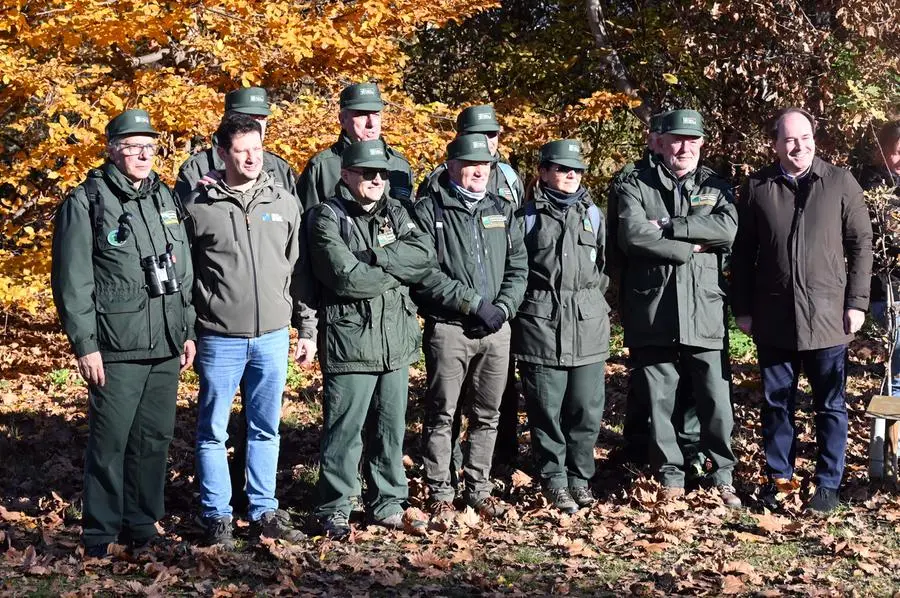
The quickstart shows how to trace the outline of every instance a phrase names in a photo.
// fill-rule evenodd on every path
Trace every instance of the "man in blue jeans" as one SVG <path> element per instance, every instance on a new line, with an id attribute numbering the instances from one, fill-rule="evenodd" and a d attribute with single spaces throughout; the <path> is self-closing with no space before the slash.
<path id="1" fill-rule="evenodd" d="M 293 276 L 300 251 L 300 215 L 297 201 L 264 170 L 261 125 L 247 114 L 231 113 L 224 118 L 216 134 L 218 154 L 226 166 L 219 180 L 186 198 L 185 207 L 196 275 L 195 306 L 198 313 L 198 353 L 195 364 L 200 380 L 197 440 L 197 464 L 203 524 L 206 544 L 233 548 L 231 486 L 226 452 L 227 426 L 235 392 L 243 379 L 242 395 L 247 419 L 247 494 L 252 538 L 263 536 L 297 542 L 306 536 L 292 527 L 288 514 L 279 509 L 275 494 L 282 393 L 286 382 L 290 323 L 295 322 L 301 331 L 295 357 L 307 366 L 315 356 L 315 314 L 299 301 L 301 277 Z"/>
<path id="2" fill-rule="evenodd" d="M 733 276 L 732 305 L 738 326 L 755 339 L 765 395 L 762 418 L 768 482 L 760 491 L 760 500 L 770 508 L 778 507 L 778 487 L 792 480 L 797 443 L 794 416 L 798 380 L 801 367 L 812 386 L 818 451 L 815 473 L 816 492 L 806 507 L 816 513 L 829 513 L 839 505 L 838 493 L 844 468 L 848 429 L 845 394 L 847 344 L 862 325 L 869 300 L 872 259 L 872 229 L 861 188 L 849 172 L 815 158 L 815 118 L 800 108 L 788 108 L 777 113 L 770 131 L 778 160 L 750 176 L 739 203 L 739 225 L 732 262 Z"/>

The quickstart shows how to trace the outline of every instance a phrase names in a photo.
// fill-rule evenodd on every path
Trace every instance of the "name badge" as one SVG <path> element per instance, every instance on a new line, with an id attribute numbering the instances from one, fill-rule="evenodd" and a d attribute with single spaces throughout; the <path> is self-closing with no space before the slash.
<path id="1" fill-rule="evenodd" d="M 177 212 L 173 210 L 168 210 L 160 213 L 160 217 L 162 222 L 165 226 L 172 226 L 178 224 L 178 219 Z"/>
<path id="2" fill-rule="evenodd" d="M 710 205 L 711 206 L 716 204 L 718 199 L 718 194 L 701 194 L 703 195 L 692 196 L 690 199 L 690 203 L 691 207 L 695 207 L 704 206 Z"/>
<path id="3" fill-rule="evenodd" d="M 396 241 L 396 236 L 393 231 L 389 231 L 391 232 L 379 233 L 376 237 L 380 247 L 384 247 Z"/>
<path id="4" fill-rule="evenodd" d="M 482 216 L 482 222 L 484 229 L 501 228 L 505 228 L 506 224 L 506 217 L 502 215 L 491 215 L 487 216 Z"/>
<path id="5" fill-rule="evenodd" d="M 590 232 L 594 232 L 592 223 L 589 217 L 585 217 L 583 220 L 583 226 L 585 231 Z"/>

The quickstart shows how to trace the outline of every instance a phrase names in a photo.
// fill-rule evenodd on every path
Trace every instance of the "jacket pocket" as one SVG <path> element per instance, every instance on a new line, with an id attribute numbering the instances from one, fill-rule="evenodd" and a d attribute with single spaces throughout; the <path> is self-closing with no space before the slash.
<path id="1" fill-rule="evenodd" d="M 725 316 L 724 307 L 725 293 L 720 285 L 718 267 L 702 266 L 694 268 L 695 280 L 695 291 L 693 315 L 694 327 L 699 338 L 717 339 L 724 338 L 725 332 Z"/>
<path id="2" fill-rule="evenodd" d="M 610 309 L 600 291 L 585 293 L 580 293 L 577 298 L 578 321 L 574 331 L 577 337 L 577 348 L 579 358 L 608 353 L 610 332 L 608 314 Z"/>
<path id="3" fill-rule="evenodd" d="M 149 349 L 149 315 L 147 311 L 148 296 L 142 290 L 140 295 L 122 296 L 99 296 L 96 303 L 98 342 L 102 348 L 112 351 L 123 352 L 144 349 Z"/>
<path id="4" fill-rule="evenodd" d="M 325 349 L 328 362 L 333 363 L 362 362 L 374 360 L 373 333 L 371 320 L 370 305 L 366 302 L 331 305 L 326 306 L 326 344 Z M 378 354 L 382 353 L 379 348 Z"/>
<path id="5" fill-rule="evenodd" d="M 553 303 L 548 301 L 537 301 L 533 298 L 526 297 L 518 309 L 516 317 L 512 325 L 512 334 L 511 343 L 514 352 L 534 356 L 550 358 L 556 358 L 556 334 L 557 326 L 553 324 L 555 312 Z"/>

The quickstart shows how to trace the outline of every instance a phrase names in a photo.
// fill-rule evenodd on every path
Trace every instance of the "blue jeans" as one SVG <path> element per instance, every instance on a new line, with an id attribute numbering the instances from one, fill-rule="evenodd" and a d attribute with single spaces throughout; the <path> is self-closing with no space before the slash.
<path id="1" fill-rule="evenodd" d="M 848 417 L 845 400 L 847 346 L 843 345 L 815 350 L 803 351 L 790 350 L 760 345 L 758 349 L 758 358 L 764 389 L 765 399 L 762 410 L 763 440 L 767 464 L 767 474 L 770 479 L 780 478 L 789 479 L 793 476 L 797 441 L 795 426 L 795 406 L 798 382 L 801 366 L 812 388 L 818 453 L 815 474 L 816 487 L 839 489 L 844 469 L 848 429 Z"/>
<path id="2" fill-rule="evenodd" d="M 201 515 L 205 517 L 220 517 L 231 515 L 231 485 L 225 443 L 228 437 L 227 428 L 234 396 L 243 378 L 244 384 L 244 403 L 247 421 L 247 492 L 250 521 L 256 521 L 266 512 L 277 509 L 278 503 L 275 497 L 276 478 L 280 439 L 279 432 L 282 396 L 286 382 L 290 332 L 285 328 L 253 339 L 206 334 L 199 335 L 194 366 L 198 372 L 200 383 L 196 457 L 200 489 Z"/>
<path id="3" fill-rule="evenodd" d="M 891 358 L 891 381 L 890 396 L 900 396 L 900 341 L 900 314 L 895 317 L 895 333 L 894 346 Z M 875 301 L 871 303 L 871 311 L 873 318 L 884 326 L 886 326 L 886 320 L 887 316 L 886 312 L 887 306 L 885 301 Z"/>

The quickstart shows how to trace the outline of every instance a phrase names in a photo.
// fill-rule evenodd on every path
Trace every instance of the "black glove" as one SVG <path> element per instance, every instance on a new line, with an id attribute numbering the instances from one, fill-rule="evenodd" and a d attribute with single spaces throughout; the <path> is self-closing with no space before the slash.
<path id="1" fill-rule="evenodd" d="M 362 250 L 354 252 L 354 256 L 361 262 L 373 266 L 376 264 L 376 257 L 374 253 L 371 249 Z"/>
<path id="2" fill-rule="evenodd" d="M 497 332 L 506 320 L 506 314 L 502 309 L 493 304 L 482 299 L 476 312 L 476 317 L 484 324 L 485 328 L 491 332 Z"/>

